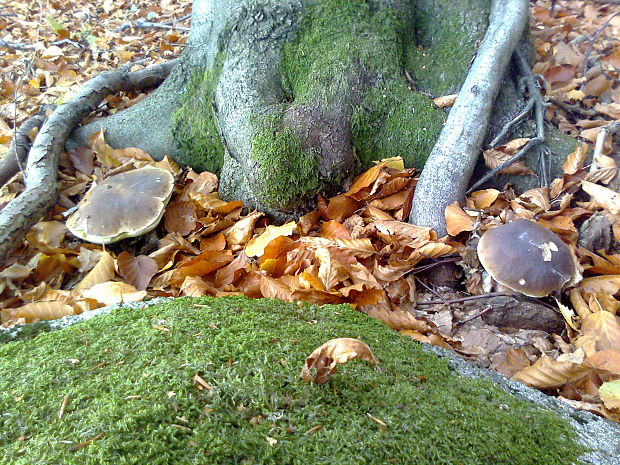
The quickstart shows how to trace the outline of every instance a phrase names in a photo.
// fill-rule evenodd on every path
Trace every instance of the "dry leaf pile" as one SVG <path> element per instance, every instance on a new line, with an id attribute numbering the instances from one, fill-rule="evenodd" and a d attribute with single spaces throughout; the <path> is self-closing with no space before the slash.
<path id="1" fill-rule="evenodd" d="M 509 188 L 502 191 L 489 189 L 472 193 L 463 206 L 455 204 L 446 209 L 448 232 L 456 239 L 440 238 L 428 228 L 406 224 L 416 179 L 398 158 L 383 160 L 355 179 L 345 192 L 330 199 L 318 198 L 316 210 L 295 221 L 276 227 L 260 212 L 248 212 L 240 202 L 219 199 L 215 174 L 182 170 L 171 160 L 156 162 L 139 149 L 111 149 L 99 133 L 89 146 L 63 155 L 59 170 L 61 190 L 57 205 L 29 234 L 0 274 L 0 321 L 3 327 L 77 314 L 113 303 L 135 301 L 158 296 L 243 295 L 325 303 L 347 303 L 415 339 L 445 347 L 586 410 L 620 421 L 620 319 L 618 315 L 620 288 L 620 196 L 609 186 L 617 171 L 611 136 L 605 139 L 603 149 L 593 166 L 584 166 L 586 144 L 567 157 L 562 178 L 554 180 L 549 189 L 533 189 L 517 197 Z M 462 299 L 462 292 L 440 292 L 425 282 L 437 263 L 460 261 L 467 294 L 482 294 L 483 280 L 475 255 L 475 238 L 491 227 L 518 217 L 536 221 L 558 234 L 569 245 L 581 267 L 584 280 L 564 293 L 560 302 L 545 301 L 563 316 L 564 328 L 556 332 L 492 326 L 483 319 L 479 304 L 467 302 L 440 303 L 444 299 Z M 105 1 L 102 7 L 85 6 L 94 39 L 80 40 L 78 23 L 52 28 L 56 37 L 31 15 L 45 16 L 37 9 L 29 10 L 26 2 L 15 21 L 0 17 L 6 40 L 43 44 L 32 51 L 13 50 L 0 59 L 9 72 L 0 89 L 0 144 L 8 145 L 13 127 L 28 115 L 22 100 L 26 95 L 31 109 L 40 103 L 62 99 L 85 78 L 141 55 L 159 59 L 180 49 L 164 41 L 170 31 L 105 28 L 122 26 L 119 4 Z M 537 1 L 532 10 L 538 59 L 535 70 L 547 78 L 546 95 L 554 99 L 546 115 L 566 131 L 588 142 L 595 142 L 599 129 L 619 118 L 618 45 L 619 19 L 608 6 L 574 1 L 556 2 L 556 12 L 550 13 L 550 2 Z M 106 248 L 81 241 L 67 233 L 65 219 L 94 181 L 151 163 L 170 171 L 176 178 L 176 190 L 156 231 Z M 582 224 L 596 215 L 611 225 L 608 248 L 579 242 Z M 130 20 L 155 14 L 179 17 L 186 12 L 172 1 L 128 13 Z M 0 193 L 0 208 L 24 188 L 19 174 Z M 518 150 L 524 141 L 518 139 L 485 156 L 492 161 Z M 115 111 L 142 96 L 112 97 L 102 112 Z M 68 34 L 69 43 L 50 45 Z M 58 1 L 56 11 L 70 11 Z M 72 44 L 86 42 L 84 49 Z M 175 45 L 186 40 L 178 36 Z"/>

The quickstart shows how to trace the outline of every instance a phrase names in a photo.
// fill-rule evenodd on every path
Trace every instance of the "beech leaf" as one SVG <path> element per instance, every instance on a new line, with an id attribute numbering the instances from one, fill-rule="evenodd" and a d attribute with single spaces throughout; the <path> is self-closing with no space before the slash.
<path id="1" fill-rule="evenodd" d="M 358 358 L 376 366 L 379 363 L 368 345 L 359 340 L 351 338 L 340 338 L 330 340 L 325 343 L 316 349 L 308 356 L 302 369 L 300 376 L 305 382 L 319 384 L 326 382 L 329 377 L 335 373 L 339 364 L 343 364 L 353 359 Z"/>
<path id="2" fill-rule="evenodd" d="M 117 256 L 117 262 L 119 273 L 126 281 L 138 290 L 145 290 L 150 282 L 153 276 L 158 272 L 159 268 L 157 263 L 153 258 L 143 255 L 135 257 L 130 252 L 123 252 Z"/>

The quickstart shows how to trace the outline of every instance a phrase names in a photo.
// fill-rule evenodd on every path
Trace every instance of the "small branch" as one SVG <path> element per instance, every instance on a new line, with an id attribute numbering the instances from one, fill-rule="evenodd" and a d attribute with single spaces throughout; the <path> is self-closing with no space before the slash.
<path id="1" fill-rule="evenodd" d="M 25 174 L 25 190 L 16 198 L 7 204 L 0 212 L 0 265 L 4 262 L 13 248 L 20 243 L 26 233 L 51 207 L 56 199 L 58 190 L 57 179 L 57 171 L 58 157 L 70 133 L 83 119 L 87 114 L 96 109 L 102 100 L 108 95 L 122 91 L 136 90 L 161 83 L 176 63 L 176 59 L 155 66 L 131 73 L 127 70 L 134 64 L 129 64 L 117 71 L 112 71 L 101 74 L 82 86 L 75 97 L 69 102 L 57 108 L 53 114 L 44 122 L 34 142 L 29 154 Z"/>
<path id="2" fill-rule="evenodd" d="M 25 44 L 10 42 L 0 39 L 0 47 L 7 48 L 7 49 L 23 51 L 28 51 L 35 50 L 39 48 L 37 45 L 29 44 Z"/>
<path id="3" fill-rule="evenodd" d="M 494 292 L 478 295 L 446 300 L 434 301 L 416 302 L 416 305 L 436 305 L 457 303 L 461 303 L 474 300 L 504 296 L 512 296 L 503 292 Z"/>
<path id="4" fill-rule="evenodd" d="M 534 105 L 534 98 L 529 98 L 524 108 L 518 115 L 505 125 L 495 138 L 489 143 L 489 148 L 495 147 L 510 130 L 514 126 L 524 119 L 533 107 Z"/>
<path id="5" fill-rule="evenodd" d="M 554 98 L 550 98 L 551 102 L 560 108 L 568 112 L 572 113 L 576 113 L 584 116 L 593 117 L 598 116 L 601 114 L 591 109 L 585 109 L 577 105 L 569 104 L 558 99 Z"/>
<path id="6" fill-rule="evenodd" d="M 146 29 L 152 28 L 153 29 L 178 30 L 186 32 L 189 32 L 190 28 L 187 27 L 177 26 L 174 25 L 175 22 L 179 22 L 189 18 L 192 15 L 188 15 L 178 20 L 165 23 L 156 23 L 140 19 L 132 23 L 128 22 L 123 24 L 119 27 L 114 30 L 116 32 L 122 31 L 129 28 Z"/>
<path id="7" fill-rule="evenodd" d="M 24 122 L 16 132 L 8 150 L 0 159 L 0 187 L 10 180 L 18 171 L 22 171 L 27 160 L 28 153 L 32 144 L 29 135 L 34 128 L 40 129 L 47 118 L 46 111 L 55 109 L 54 105 L 45 105 L 40 109 L 38 113 Z"/>
<path id="8" fill-rule="evenodd" d="M 478 51 L 440 135 L 425 165 L 417 185 L 409 221 L 414 224 L 429 226 L 435 230 L 440 237 L 447 234 L 444 211 L 447 206 L 454 202 L 463 200 L 486 133 L 493 104 L 498 93 L 511 56 L 527 23 L 529 3 L 525 0 L 494 0 L 492 4 L 489 25 Z"/>
<path id="9" fill-rule="evenodd" d="M 595 43 L 602 32 L 608 26 L 610 22 L 619 12 L 615 12 L 615 13 L 611 15 L 605 23 L 598 29 L 590 40 L 587 48 L 584 54 L 584 63 L 583 67 L 582 76 L 586 76 L 588 69 L 588 59 L 593 49 Z M 582 86 L 586 84 L 584 83 Z"/>

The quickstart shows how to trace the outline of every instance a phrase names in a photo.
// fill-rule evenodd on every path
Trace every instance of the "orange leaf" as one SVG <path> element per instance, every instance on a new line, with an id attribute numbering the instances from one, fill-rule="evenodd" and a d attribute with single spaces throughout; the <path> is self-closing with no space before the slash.
<path id="1" fill-rule="evenodd" d="M 581 328 L 583 335 L 593 337 L 596 341 L 596 347 L 599 351 L 608 349 L 620 352 L 620 318 L 607 311 L 599 311 L 589 315 L 583 320 Z"/>
<path id="2" fill-rule="evenodd" d="M 261 257 L 267 245 L 274 239 L 281 236 L 291 236 L 296 229 L 296 223 L 290 222 L 281 226 L 277 226 L 269 225 L 263 233 L 251 239 L 247 244 L 245 248 L 245 252 L 248 257 Z"/>
<path id="3" fill-rule="evenodd" d="M 576 148 L 575 151 L 568 155 L 562 167 L 564 174 L 573 174 L 583 167 L 583 163 L 585 159 L 587 153 L 588 145 L 583 142 L 581 146 Z"/>
<path id="4" fill-rule="evenodd" d="M 514 375 L 511 379 L 521 382 L 531 387 L 539 389 L 559 388 L 567 383 L 575 381 L 587 375 L 592 369 L 583 365 L 576 364 L 568 361 L 559 362 L 544 354 L 532 365 L 525 368 Z"/>
<path id="5" fill-rule="evenodd" d="M 75 287 L 75 289 L 87 289 L 97 284 L 109 281 L 115 276 L 115 260 L 108 252 L 104 251 L 101 255 L 97 264 Z"/>
<path id="6" fill-rule="evenodd" d="M 485 209 L 490 207 L 497 199 L 501 191 L 494 189 L 484 189 L 486 190 L 474 191 L 469 197 L 473 200 L 475 209 Z"/>
<path id="7" fill-rule="evenodd" d="M 121 252 L 117 258 L 117 264 L 120 275 L 130 284 L 138 290 L 145 290 L 148 286 L 153 276 L 158 272 L 159 268 L 156 261 L 152 258 L 144 255 L 140 255 L 135 258 L 130 252 Z"/>
<path id="8" fill-rule="evenodd" d="M 357 358 L 365 361 L 373 365 L 377 365 L 379 363 L 368 345 L 356 339 L 348 338 L 339 338 L 328 341 L 324 344 L 313 351 L 307 358 L 301 371 L 300 377 L 306 382 L 310 383 L 319 384 L 326 382 L 329 377 L 335 373 L 337 369 L 337 365 L 346 363 L 350 360 Z"/>
<path id="9" fill-rule="evenodd" d="M 321 229 L 320 236 L 329 239 L 333 240 L 337 238 L 342 239 L 349 239 L 350 235 L 349 231 L 345 228 L 343 224 L 338 221 L 332 220 L 321 224 Z"/>
<path id="10" fill-rule="evenodd" d="M 197 219 L 196 208 L 193 202 L 187 201 L 175 201 L 168 204 L 164 217 L 164 224 L 166 231 L 179 233 L 182 236 L 186 236 L 192 232 L 196 227 Z"/>
<path id="11" fill-rule="evenodd" d="M 233 260 L 232 253 L 230 250 L 221 251 L 207 250 L 196 257 L 188 261 L 181 264 L 176 270 L 180 276 L 203 276 L 225 266 Z"/>
<path id="12" fill-rule="evenodd" d="M 448 234 L 452 236 L 455 236 L 464 231 L 472 231 L 473 229 L 474 221 L 460 206 L 458 202 L 454 202 L 453 204 L 448 205 L 445 209 L 446 226 Z"/>

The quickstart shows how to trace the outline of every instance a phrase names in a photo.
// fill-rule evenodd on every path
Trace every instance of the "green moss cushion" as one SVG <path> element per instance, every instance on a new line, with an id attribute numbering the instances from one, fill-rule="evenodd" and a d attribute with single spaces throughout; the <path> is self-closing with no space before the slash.
<path id="1" fill-rule="evenodd" d="M 554 414 L 519 401 L 484 381 L 470 381 L 452 373 L 445 362 L 377 322 L 344 306 L 319 306 L 237 298 L 180 299 L 141 309 L 122 309 L 31 340 L 7 343 L 0 347 L 0 464 L 113 464 L 168 465 L 201 464 L 529 464 L 574 464 L 579 451 L 571 427 Z M 368 343 L 380 362 L 377 369 L 357 360 L 342 366 L 328 382 L 319 386 L 303 383 L 298 376 L 306 356 L 325 341 L 338 337 L 353 337 Z M 64 399 L 70 399 L 60 419 L 59 412 Z M 192 381 L 197 373 L 204 381 Z M 385 422 L 385 428 L 369 416 Z"/>

